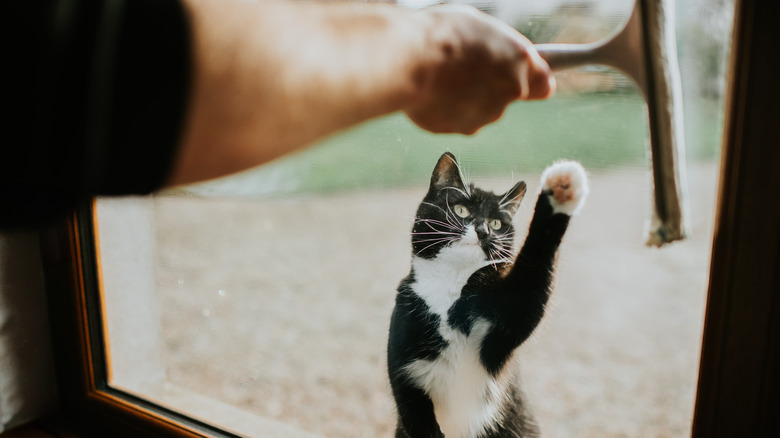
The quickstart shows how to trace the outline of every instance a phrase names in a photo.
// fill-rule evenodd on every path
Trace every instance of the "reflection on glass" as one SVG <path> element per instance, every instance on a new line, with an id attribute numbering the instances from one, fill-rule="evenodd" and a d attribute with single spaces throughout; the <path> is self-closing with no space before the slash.
<path id="1" fill-rule="evenodd" d="M 112 385 L 248 436 L 287 436 L 367 437 L 392 435 L 396 417 L 385 372 L 386 335 L 397 283 L 409 271 L 411 222 L 436 159 L 445 149 L 454 152 L 472 181 L 498 189 L 523 178 L 532 194 L 538 187 L 539 171 L 562 156 L 581 161 L 590 173 L 592 187 L 588 203 L 567 234 L 561 252 L 557 285 L 545 320 L 519 353 L 524 385 L 545 436 L 687 436 L 692 416 L 717 177 L 725 57 L 732 5 L 728 2 L 678 1 L 679 44 L 686 102 L 686 131 L 693 231 L 689 240 L 660 250 L 643 247 L 643 228 L 651 206 L 645 102 L 618 73 L 595 68 L 559 76 L 560 92 L 552 101 L 513 104 L 501 120 L 472 137 L 433 135 L 418 130 L 401 115 L 391 115 L 332 138 L 307 151 L 235 177 L 144 198 L 100 200 L 97 204 L 99 249 Z M 537 42 L 586 42 L 601 38 L 616 28 L 628 13 L 632 2 L 498 2 L 480 5 L 513 24 Z M 533 204 L 527 201 L 516 217 L 517 229 L 526 230 Z"/>

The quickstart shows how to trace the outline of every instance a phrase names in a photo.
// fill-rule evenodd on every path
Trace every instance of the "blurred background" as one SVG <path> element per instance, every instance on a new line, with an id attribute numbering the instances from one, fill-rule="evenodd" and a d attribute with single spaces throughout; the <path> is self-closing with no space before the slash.
<path id="1" fill-rule="evenodd" d="M 646 103 L 629 78 L 607 67 L 593 66 L 557 74 L 559 89 L 555 98 L 544 102 L 518 103 L 510 107 L 502 119 L 471 137 L 429 134 L 413 125 L 401 114 L 385 117 L 324 141 L 317 147 L 267 166 L 221 182 L 191 187 L 196 194 L 257 196 L 364 189 L 368 187 L 392 187 L 414 184 L 427 180 L 431 165 L 445 149 L 453 151 L 474 174 L 493 175 L 542 169 L 554 159 L 565 157 L 581 160 L 588 168 L 605 168 L 617 165 L 646 166 L 648 140 Z M 720 147 L 727 56 L 731 31 L 733 0 L 681 0 L 676 2 L 678 52 L 683 82 L 688 157 L 693 160 L 716 158 Z M 474 1 L 448 2 L 470 4 L 509 23 L 535 43 L 585 43 L 601 40 L 621 28 L 631 11 L 633 0 L 536 1 L 528 0 Z M 401 6 L 420 7 L 435 3 L 427 0 L 401 0 Z"/>
<path id="2" fill-rule="evenodd" d="M 733 0 L 679 0 L 676 5 L 678 47 L 684 91 L 687 168 L 693 228 L 690 239 L 659 250 L 645 247 L 643 230 L 652 205 L 646 104 L 634 85 L 620 73 L 598 66 L 557 74 L 559 91 L 550 101 L 513 103 L 502 119 L 473 136 L 435 135 L 420 130 L 401 114 L 393 114 L 333 136 L 307 150 L 233 177 L 150 196 L 156 291 L 165 376 L 160 392 L 135 389 L 116 371 L 111 383 L 185 411 L 191 406 L 176 393 L 178 387 L 251 415 L 286 423 L 303 435 L 334 437 L 390 437 L 395 427 L 395 412 L 385 372 L 385 341 L 397 283 L 409 272 L 411 223 L 438 157 L 447 150 L 456 154 L 466 176 L 477 185 L 504 192 L 517 179 L 529 182 L 529 194 L 515 221 L 521 241 L 531 215 L 541 170 L 559 158 L 580 160 L 590 174 L 592 189 L 584 211 L 574 219 L 562 246 L 554 297 L 542 325 L 517 354 L 525 387 L 545 437 L 688 437 L 693 411 L 716 193 Z M 631 0 L 567 1 L 496 0 L 467 2 L 508 22 L 536 43 L 577 43 L 598 41 L 619 29 L 631 11 Z M 198 417 L 236 429 L 222 413 L 198 411 Z M 428 1 L 401 0 L 401 6 L 416 8 L 431 5 Z M 113 221 L 107 199 L 98 224 Z M 134 317 L 108 311 L 108 321 Z M 113 353 L 130 347 L 111 341 Z M 112 301 L 112 290 L 104 290 L 105 300 Z"/>

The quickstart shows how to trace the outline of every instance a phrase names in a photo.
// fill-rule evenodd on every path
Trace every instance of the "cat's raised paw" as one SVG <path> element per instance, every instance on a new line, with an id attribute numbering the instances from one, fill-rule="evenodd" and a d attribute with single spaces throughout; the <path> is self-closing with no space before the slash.
<path id="1" fill-rule="evenodd" d="M 559 161 L 546 168 L 542 174 L 541 182 L 542 186 L 542 193 L 548 195 L 551 204 L 553 208 L 554 213 L 563 213 L 569 215 L 576 214 L 582 206 L 589 190 L 587 180 L 586 172 L 580 163 L 573 161 Z"/>

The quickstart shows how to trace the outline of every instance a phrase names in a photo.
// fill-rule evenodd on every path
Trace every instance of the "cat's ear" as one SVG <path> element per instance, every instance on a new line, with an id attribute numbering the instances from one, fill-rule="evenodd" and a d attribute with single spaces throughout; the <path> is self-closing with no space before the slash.
<path id="1" fill-rule="evenodd" d="M 511 213 L 510 214 L 514 215 L 522 200 L 526 192 L 526 186 L 525 182 L 521 181 L 516 183 L 513 187 L 502 196 L 500 203 L 500 208 L 507 210 Z"/>
<path id="2" fill-rule="evenodd" d="M 447 187 L 454 187 L 466 191 L 466 188 L 462 179 L 457 162 L 453 154 L 449 152 L 447 152 L 442 155 L 438 161 L 431 177 L 430 192 L 433 193 L 437 193 L 441 190 Z"/>

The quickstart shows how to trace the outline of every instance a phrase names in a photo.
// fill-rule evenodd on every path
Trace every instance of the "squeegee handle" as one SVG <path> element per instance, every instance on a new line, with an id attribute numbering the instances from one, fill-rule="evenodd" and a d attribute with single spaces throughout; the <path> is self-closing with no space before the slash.
<path id="1" fill-rule="evenodd" d="M 643 29 L 641 9 L 636 5 L 624 26 L 612 35 L 600 41 L 584 44 L 536 44 L 535 47 L 543 59 L 547 61 L 553 72 L 590 65 L 602 65 L 611 67 L 623 72 L 632 79 L 647 97 L 648 89 L 647 85 L 645 50 L 643 42 Z"/>
<path id="2" fill-rule="evenodd" d="M 595 44 L 536 44 L 535 48 L 541 56 L 549 65 L 553 72 L 595 64 L 600 64 L 604 62 L 599 59 L 599 46 Z"/>
<path id="3" fill-rule="evenodd" d="M 613 35 L 599 42 L 587 44 L 538 44 L 534 47 L 548 63 L 553 72 L 595 64 L 604 65 L 620 70 L 633 80 L 642 92 L 648 105 L 650 142 L 653 168 L 654 194 L 654 207 L 648 230 L 648 244 L 658 246 L 684 238 L 688 232 L 685 167 L 682 91 L 677 58 L 675 29 L 673 16 L 674 4 L 673 0 L 637 0 L 627 23 Z"/>

